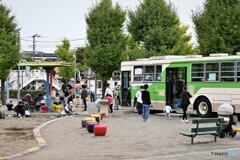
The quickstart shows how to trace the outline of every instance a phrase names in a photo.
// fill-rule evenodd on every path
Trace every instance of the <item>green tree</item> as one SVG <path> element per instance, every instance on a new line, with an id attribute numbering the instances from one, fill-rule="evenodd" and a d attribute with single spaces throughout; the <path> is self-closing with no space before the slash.
<path id="1" fill-rule="evenodd" d="M 240 33 L 240 0 L 206 0 L 203 10 L 199 10 L 193 13 L 192 19 L 195 26 L 196 33 L 200 51 L 203 55 L 208 55 L 211 53 L 226 53 L 233 54 L 240 51 L 240 41 L 239 37 Z"/>
<path id="2" fill-rule="evenodd" d="M 117 3 L 114 7 L 111 0 L 101 0 L 98 4 L 94 5 L 90 10 L 90 11 L 86 17 L 87 27 L 87 32 L 88 46 L 86 52 L 86 63 L 91 67 L 93 71 L 99 75 L 103 83 L 103 91 L 105 91 L 106 84 L 108 79 L 112 76 L 112 72 L 120 68 L 121 58 L 122 53 L 126 50 L 126 38 L 124 35 L 122 30 L 125 19 L 125 13 Z"/>
<path id="3" fill-rule="evenodd" d="M 63 61 L 68 62 L 72 62 L 73 64 L 74 60 L 73 55 L 74 57 L 74 51 L 71 51 L 70 48 L 70 43 L 68 39 L 64 38 L 64 40 L 63 40 L 61 45 L 57 45 L 57 50 L 56 48 L 55 53 L 60 60 Z M 74 77 L 74 67 L 62 67 L 64 68 L 60 68 L 60 74 L 65 81 L 69 81 L 70 79 Z"/>
<path id="4" fill-rule="evenodd" d="M 15 20 L 15 16 L 11 15 L 11 10 L 9 9 L 0 1 L 0 66 L 1 92 L 1 100 L 4 105 L 6 101 L 5 96 L 5 83 L 8 77 L 10 70 L 17 66 L 17 62 L 18 63 L 20 59 L 19 48 L 19 39 L 18 32 L 19 34 L 19 29 Z"/>
<path id="5" fill-rule="evenodd" d="M 77 69 L 82 72 L 88 70 L 89 66 L 86 64 L 85 59 L 86 47 L 79 47 L 78 49 L 77 47 L 76 53 L 76 57 Z"/>
<path id="6" fill-rule="evenodd" d="M 168 55 L 172 54 L 176 55 L 191 54 L 194 52 L 192 45 L 188 43 L 190 42 L 191 36 L 186 34 L 188 27 L 180 25 L 180 21 L 174 8 L 171 3 L 167 4 L 164 0 L 143 0 L 143 2 L 138 6 L 136 11 L 129 11 L 129 17 L 130 21 L 128 26 L 128 30 L 136 41 L 140 44 L 143 45 L 146 50 L 151 54 L 147 57 L 154 55 Z"/>
<path id="7" fill-rule="evenodd" d="M 147 53 L 148 51 L 144 49 L 144 47 L 138 45 L 138 43 L 131 37 L 133 36 L 128 36 L 127 39 L 127 44 L 126 51 L 123 52 L 121 56 L 122 61 L 129 60 L 135 60 L 139 58 L 146 58 L 148 54 Z"/>

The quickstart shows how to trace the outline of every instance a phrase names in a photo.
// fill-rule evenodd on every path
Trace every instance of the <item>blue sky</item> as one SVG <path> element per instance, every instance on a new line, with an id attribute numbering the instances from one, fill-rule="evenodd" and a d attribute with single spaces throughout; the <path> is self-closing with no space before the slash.
<path id="1" fill-rule="evenodd" d="M 23 40 L 21 42 L 22 46 L 22 50 L 32 50 L 32 35 L 38 34 L 42 37 L 36 39 L 36 41 L 45 41 L 43 42 L 37 42 L 36 47 L 38 51 L 50 52 L 54 52 L 55 48 L 55 45 L 60 44 L 59 40 L 60 41 L 65 37 L 74 41 L 71 41 L 72 48 L 85 45 L 86 31 L 86 26 L 85 17 L 92 5 L 100 0 L 2 0 L 2 2 L 12 9 L 12 14 L 15 15 L 18 23 L 21 28 L 21 36 Z M 190 26 L 188 33 L 191 33 L 193 36 L 192 42 L 196 43 L 193 26 L 191 19 L 191 11 L 203 6 L 204 0 L 165 0 L 168 2 L 172 2 L 176 8 L 182 24 Z M 113 0 L 113 4 L 117 2 L 125 9 L 134 9 L 142 0 Z"/>

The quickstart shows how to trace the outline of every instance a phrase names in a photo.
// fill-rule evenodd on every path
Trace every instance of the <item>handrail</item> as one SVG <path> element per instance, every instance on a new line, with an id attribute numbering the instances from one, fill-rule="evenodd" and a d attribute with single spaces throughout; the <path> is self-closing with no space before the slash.
<path id="1" fill-rule="evenodd" d="M 20 71 L 23 75 L 23 85 L 21 85 L 20 89 L 21 89 L 26 86 L 30 83 L 35 80 L 46 80 L 46 72 L 41 70 L 32 70 L 31 69 L 29 77 L 28 75 L 27 77 L 24 73 L 26 72 L 24 71 L 23 70 L 23 74 L 22 71 Z M 12 89 L 17 89 L 17 79 L 18 71 L 15 70 L 10 73 L 11 76 L 13 76 L 9 78 L 11 79 L 10 81 L 12 84 Z M 53 82 L 52 80 L 53 83 L 52 84 L 56 89 L 60 90 L 63 84 L 62 82 L 54 77 L 52 78 Z M 22 80 L 20 80 L 20 84 L 22 81 Z"/>

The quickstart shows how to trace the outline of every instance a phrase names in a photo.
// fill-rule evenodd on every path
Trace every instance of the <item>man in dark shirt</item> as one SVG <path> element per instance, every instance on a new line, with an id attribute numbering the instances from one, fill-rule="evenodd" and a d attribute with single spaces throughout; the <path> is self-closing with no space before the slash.
<path id="1" fill-rule="evenodd" d="M 148 118 L 150 110 L 151 102 L 150 98 L 150 94 L 148 90 L 147 91 L 148 87 L 148 84 L 145 84 L 144 86 L 144 90 L 142 92 L 142 96 L 143 106 L 142 104 L 143 108 L 143 120 L 144 122 L 148 120 Z"/>

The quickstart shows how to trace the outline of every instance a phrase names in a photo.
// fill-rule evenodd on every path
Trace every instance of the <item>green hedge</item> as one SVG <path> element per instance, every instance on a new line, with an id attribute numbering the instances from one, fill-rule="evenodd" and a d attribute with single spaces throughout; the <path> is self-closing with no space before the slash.
<path id="1" fill-rule="evenodd" d="M 21 90 L 20 93 L 20 98 L 22 99 L 26 94 L 30 94 L 33 98 L 35 98 L 40 94 L 46 95 L 45 94 L 47 93 L 45 91 L 41 90 L 35 90 L 37 91 L 29 90 Z M 9 90 L 9 97 L 14 99 L 18 99 L 17 98 L 18 91 L 16 90 Z"/>

